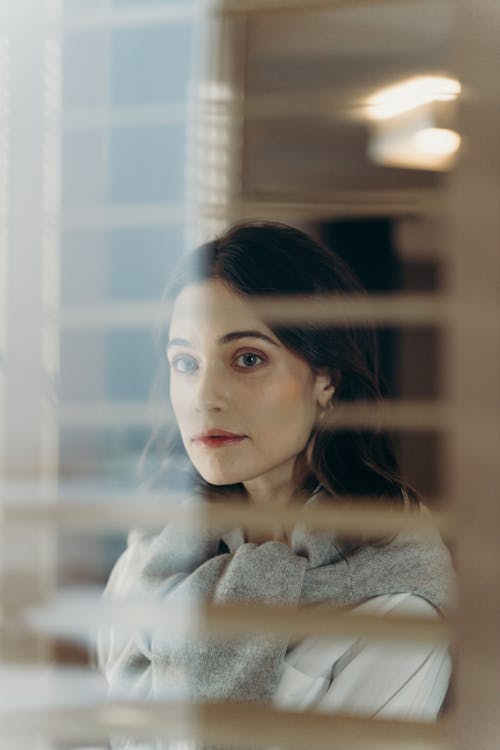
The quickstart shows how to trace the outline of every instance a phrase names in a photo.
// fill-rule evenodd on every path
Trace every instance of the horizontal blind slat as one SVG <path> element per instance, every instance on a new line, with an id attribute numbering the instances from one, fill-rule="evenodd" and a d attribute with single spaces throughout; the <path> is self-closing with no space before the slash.
<path id="1" fill-rule="evenodd" d="M 96 707 L 29 713 L 4 718 L 0 729 L 14 737 L 41 731 L 52 738 L 98 740 L 106 739 L 108 734 L 124 732 L 129 738 L 160 737 L 167 739 L 189 739 L 211 743 L 239 743 L 242 737 L 252 737 L 252 746 L 279 744 L 280 747 L 301 750 L 305 747 L 314 747 L 318 750 L 345 750 L 351 748 L 358 750 L 446 750 L 447 724 L 442 721 L 431 723 L 377 719 L 345 715 L 332 716 L 315 712 L 299 712 L 279 710 L 264 706 L 208 703 L 196 705 L 158 701 L 153 703 L 133 702 L 112 702 Z"/>
<path id="2" fill-rule="evenodd" d="M 373 534 L 388 534 L 412 530 L 437 530 L 449 537 L 454 533 L 453 519 L 449 513 L 443 511 L 430 514 L 411 514 L 373 498 L 373 502 L 353 498 L 351 505 L 345 501 L 332 503 L 330 507 L 315 506 L 310 508 L 277 506 L 261 507 L 228 501 L 223 504 L 207 504 L 202 508 L 192 509 L 175 507 L 176 493 L 169 493 L 168 500 L 149 497 L 141 493 L 124 497 L 90 494 L 85 497 L 64 501 L 64 496 L 58 501 L 33 501 L 6 499 L 1 506 L 3 522 L 40 524 L 44 522 L 55 523 L 80 529 L 104 531 L 109 528 L 128 530 L 134 526 L 151 529 L 162 529 L 167 522 L 184 522 L 188 525 L 199 528 L 214 528 L 243 526 L 257 532 L 274 531 L 278 523 L 287 526 L 298 524 L 305 528 L 348 534 L 368 533 Z M 179 494 L 178 500 L 185 498 L 185 494 Z"/>

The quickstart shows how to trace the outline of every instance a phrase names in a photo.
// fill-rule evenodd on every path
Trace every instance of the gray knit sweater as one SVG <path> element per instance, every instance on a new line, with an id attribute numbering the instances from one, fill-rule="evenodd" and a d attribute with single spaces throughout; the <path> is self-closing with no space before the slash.
<path id="1" fill-rule="evenodd" d="M 119 601 L 148 597 L 157 602 L 183 603 L 208 599 L 215 603 L 240 602 L 297 606 L 316 604 L 350 608 L 376 595 L 409 592 L 424 597 L 443 614 L 453 605 L 454 582 L 449 553 L 436 532 L 401 532 L 386 546 L 367 545 L 349 553 L 343 550 L 332 534 L 312 532 L 300 527 L 294 528 L 291 545 L 275 541 L 234 545 L 230 534 L 196 530 L 171 522 L 158 534 L 131 532 L 127 549 L 113 568 L 104 597 Z M 288 644 L 286 639 L 264 635 L 188 640 L 173 637 L 162 628 L 133 633 L 115 628 L 102 628 L 98 640 L 98 661 L 107 678 L 111 693 L 137 698 L 165 698 L 180 688 L 193 700 L 220 699 L 270 702 L 277 686 Z M 221 553 L 221 540 L 224 535 L 226 551 Z M 420 512 L 429 512 L 422 506 Z"/>

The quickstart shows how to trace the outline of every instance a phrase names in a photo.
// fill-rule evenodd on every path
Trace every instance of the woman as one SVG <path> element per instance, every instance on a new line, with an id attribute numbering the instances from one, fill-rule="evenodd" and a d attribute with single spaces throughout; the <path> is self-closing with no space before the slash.
<path id="1" fill-rule="evenodd" d="M 333 429 L 337 402 L 380 399 L 374 336 L 369 327 L 357 328 L 348 325 L 276 324 L 264 321 L 251 301 L 256 296 L 347 294 L 362 292 L 343 261 L 301 231 L 282 224 L 249 222 L 237 225 L 182 260 L 168 294 L 173 303 L 167 350 L 170 373 L 170 396 L 179 440 L 170 447 L 170 458 L 179 449 L 190 461 L 195 492 L 194 506 L 231 497 L 261 509 L 277 505 L 352 502 L 369 496 L 416 513 L 423 512 L 414 491 L 404 483 L 386 436 L 376 432 Z M 441 616 L 450 604 L 451 570 L 449 555 L 437 534 L 411 532 L 380 540 L 359 533 L 357 539 L 281 526 L 265 536 L 246 529 L 190 530 L 170 522 L 159 535 L 131 533 L 128 548 L 113 570 L 105 595 L 113 599 L 149 594 L 158 602 L 180 603 L 204 598 L 220 604 L 229 602 L 346 607 L 362 613 Z M 167 696 L 182 688 L 189 697 L 270 702 L 283 707 L 424 720 L 435 718 L 445 697 L 450 673 L 448 650 L 429 646 L 385 646 L 356 637 L 321 639 L 311 637 L 294 644 L 285 638 L 259 636 L 179 642 L 160 627 L 134 636 L 102 630 L 98 653 L 112 690 L 136 697 Z M 164 472 L 173 478 L 172 460 Z"/>

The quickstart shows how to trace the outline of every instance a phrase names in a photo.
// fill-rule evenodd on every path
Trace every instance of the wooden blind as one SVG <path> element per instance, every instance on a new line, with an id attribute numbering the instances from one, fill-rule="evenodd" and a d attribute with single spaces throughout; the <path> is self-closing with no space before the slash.
<path id="1" fill-rule="evenodd" d="M 500 8 L 493 0 L 436 4 L 450 12 L 449 71 L 462 82 L 458 125 L 462 140 L 459 160 L 437 189 L 404 185 L 388 190 L 337 185 L 315 192 L 259 190 L 253 138 L 271 132 L 277 121 L 345 116 L 346 109 L 323 91 L 253 92 L 258 24 L 280 24 L 292 15 L 306 22 L 309 14 L 368 8 L 396 16 L 403 3 L 390 0 L 221 0 L 217 2 L 85 2 L 54 0 L 11 0 L 0 9 L 0 288 L 1 403 L 0 460 L 3 474 L 0 681 L 26 697 L 24 706 L 13 699 L 0 710 L 0 741 L 13 748 L 101 747 L 111 733 L 142 737 L 145 726 L 152 736 L 230 744 L 252 735 L 254 745 L 296 748 L 497 749 L 500 738 L 500 604 L 499 591 L 500 379 L 500 193 L 498 76 Z M 110 299 L 104 286 L 100 298 L 64 300 L 65 284 L 84 285 L 84 277 L 64 277 L 64 257 L 72 241 L 107 247 L 103 232 L 145 230 L 176 231 L 188 247 L 235 219 L 256 216 L 298 221 L 307 228 L 325 217 L 368 216 L 437 217 L 443 227 L 443 286 L 433 293 L 394 293 L 340 303 L 319 299 L 307 308 L 309 320 L 349 320 L 393 327 L 439 326 L 442 331 L 443 392 L 435 399 L 393 399 L 376 410 L 359 402 L 334 412 L 335 426 L 384 426 L 385 430 L 442 433 L 445 447 L 441 457 L 442 491 L 432 523 L 364 506 L 311 512 L 311 525 L 325 529 L 393 530 L 417 523 L 437 525 L 454 550 L 460 582 L 459 605 L 454 622 L 380 621 L 374 618 L 305 611 L 294 615 L 295 635 L 362 633 L 389 640 L 451 642 L 455 663 L 450 704 L 445 716 L 432 724 L 298 713 L 248 705 L 192 705 L 109 701 L 96 689 L 93 700 L 46 701 L 46 687 L 62 665 L 78 663 L 77 679 L 88 672 L 88 642 L 73 649 L 42 627 L 25 627 L 30 611 L 42 613 L 59 591 L 60 534 L 70 531 L 103 542 L 88 551 L 117 550 L 117 538 L 138 522 L 156 529 L 179 513 L 153 496 L 97 483 L 67 481 L 86 463 L 85 444 L 78 454 L 78 436 L 85 429 L 149 430 L 157 415 L 145 397 L 107 396 L 103 385 L 104 337 L 87 344 L 97 359 L 80 364 L 96 386 L 85 401 L 64 397 L 58 386 L 64 337 L 81 345 L 76 336 L 152 329 L 159 315 L 155 299 Z M 182 93 L 156 102 L 139 82 L 134 100 L 113 76 L 113 62 L 134 54 L 134 31 L 169 27 L 191 34 L 193 72 Z M 144 182 L 147 199 L 122 189 L 118 141 L 128 127 L 159 127 L 164 137 L 176 138 L 175 123 L 185 128 L 187 149 L 179 158 L 179 174 L 187 175 L 186 192 L 162 193 Z M 286 610 L 209 606 L 200 612 L 195 626 L 202 632 L 289 632 Z M 212 509 L 199 523 L 242 522 L 258 530 L 272 528 L 278 519 L 294 521 L 294 510 L 276 509 L 261 516 L 238 506 Z M 296 299 L 281 306 L 262 298 L 262 310 L 283 320 L 297 315 Z M 91 613 L 82 626 L 90 631 L 105 614 L 96 595 L 76 611 Z M 80 51 L 94 75 L 68 80 L 67 67 Z M 103 170 L 72 158 L 84 149 L 101 150 Z M 175 611 L 148 611 L 138 624 L 175 622 Z M 102 252 L 87 259 L 96 266 L 96 285 L 103 282 Z M 65 465 L 64 447 L 72 443 L 78 464 Z M 64 189 L 75 180 L 75 197 L 69 200 Z M 121 51 L 114 33 L 121 31 Z"/>

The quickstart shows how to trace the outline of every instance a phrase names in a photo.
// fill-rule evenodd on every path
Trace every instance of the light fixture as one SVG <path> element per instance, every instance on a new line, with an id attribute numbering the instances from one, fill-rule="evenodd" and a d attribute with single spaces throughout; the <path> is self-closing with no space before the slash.
<path id="1" fill-rule="evenodd" d="M 387 87 L 381 89 L 367 99 L 365 112 L 368 119 L 376 121 L 383 120 L 399 115 L 426 104 L 437 101 L 454 101 L 461 92 L 461 86 L 458 80 L 447 76 L 427 75 L 425 76 L 416 76 Z"/>
<path id="2" fill-rule="evenodd" d="M 380 90 L 367 100 L 366 115 L 369 122 L 370 134 L 367 151 L 370 158 L 374 163 L 384 166 L 442 171 L 451 167 L 460 146 L 460 136 L 453 128 L 457 98 L 461 90 L 460 83 L 455 79 L 443 76 L 418 76 Z"/>
<path id="3" fill-rule="evenodd" d="M 393 130 L 386 132 L 380 132 L 370 140 L 368 151 L 370 157 L 374 162 L 384 166 L 442 171 L 450 168 L 460 145 L 460 137 L 458 133 L 452 130 L 444 128 L 429 127 L 412 132 L 400 132 Z"/>

